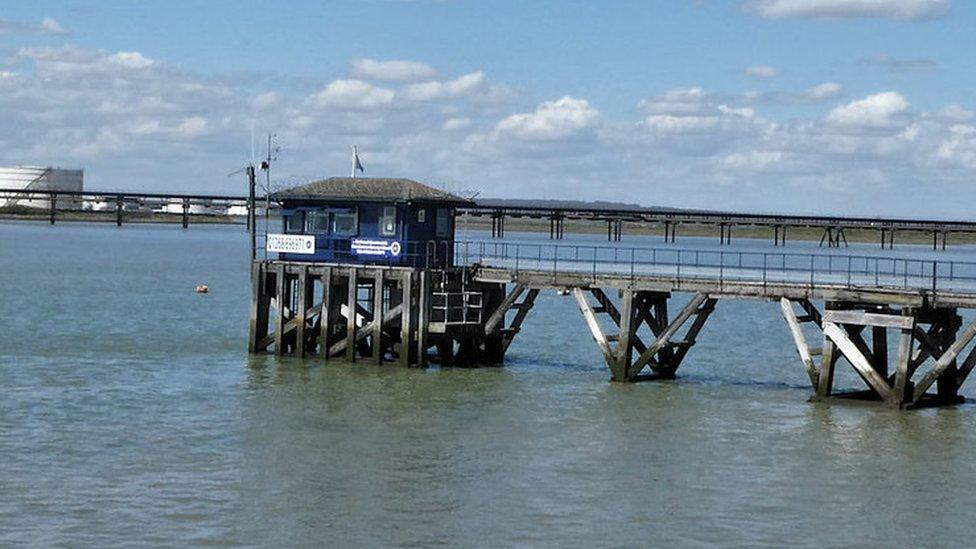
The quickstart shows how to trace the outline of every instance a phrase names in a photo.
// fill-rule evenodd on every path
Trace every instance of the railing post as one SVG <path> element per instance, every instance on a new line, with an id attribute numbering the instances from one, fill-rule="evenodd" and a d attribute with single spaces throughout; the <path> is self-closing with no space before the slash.
<path id="1" fill-rule="evenodd" d="M 766 288 L 767 282 L 767 264 L 768 254 L 764 252 L 763 255 L 763 261 L 762 274 L 764 293 Z"/>
<path id="2" fill-rule="evenodd" d="M 938 261 L 932 261 L 932 290 L 934 296 L 937 290 L 937 267 Z"/>

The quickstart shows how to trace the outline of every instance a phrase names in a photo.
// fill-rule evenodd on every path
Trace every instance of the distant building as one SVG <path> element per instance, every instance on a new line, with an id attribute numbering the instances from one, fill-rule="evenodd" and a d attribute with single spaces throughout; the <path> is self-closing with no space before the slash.
<path id="1" fill-rule="evenodd" d="M 31 190 L 83 191 L 83 169 L 65 169 L 49 167 L 31 166 L 15 166 L 13 167 L 0 167 L 0 189 Z M 38 198 L 0 198 L 0 207 L 18 206 L 31 208 L 46 209 L 50 208 L 50 200 Z M 57 208 L 62 209 L 80 209 L 81 201 L 75 197 L 57 198 Z"/>

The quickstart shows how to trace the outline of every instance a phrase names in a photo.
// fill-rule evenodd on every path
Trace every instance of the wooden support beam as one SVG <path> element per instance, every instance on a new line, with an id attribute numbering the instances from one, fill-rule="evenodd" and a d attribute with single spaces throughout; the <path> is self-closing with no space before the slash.
<path id="1" fill-rule="evenodd" d="M 976 345 L 970 351 L 960 367 L 957 376 L 957 388 L 961 387 L 961 386 L 976 365 Z"/>
<path id="2" fill-rule="evenodd" d="M 319 329 L 320 329 L 318 345 L 319 345 L 319 354 L 322 359 L 328 360 L 329 356 L 328 348 L 331 344 L 333 319 L 332 314 L 336 304 L 332 284 L 332 278 L 333 268 L 328 266 L 323 268 L 321 276 L 322 292 L 322 298 Z"/>
<path id="3" fill-rule="evenodd" d="M 261 348 L 258 344 L 268 336 L 270 299 L 266 290 L 266 275 L 264 263 L 252 262 L 252 272 L 251 276 L 252 290 L 249 326 L 249 352 L 253 353 L 266 351 L 267 345 Z"/>
<path id="4" fill-rule="evenodd" d="M 285 266 L 280 263 L 276 265 L 276 312 L 275 335 L 274 339 L 275 343 L 275 354 L 279 356 L 285 354 L 284 335 L 284 326 L 288 319 L 286 317 L 287 290 Z"/>
<path id="5" fill-rule="evenodd" d="M 355 345 L 357 332 L 356 317 L 358 294 L 357 269 L 353 268 L 348 268 L 348 275 L 347 302 L 346 324 L 347 328 L 345 342 L 346 359 L 350 362 L 354 362 L 356 357 L 356 347 Z"/>
<path id="6" fill-rule="evenodd" d="M 384 284 L 383 269 L 377 269 L 373 284 L 372 319 L 383 319 Z M 383 344 L 383 322 L 374 322 L 372 337 L 372 358 L 375 364 L 382 364 L 384 351 Z"/>
<path id="7" fill-rule="evenodd" d="M 891 404 L 897 405 L 901 404 L 896 398 L 894 392 L 887 382 L 872 366 L 869 360 L 862 354 L 861 350 L 850 338 L 848 333 L 837 324 L 824 320 L 824 335 L 834 343 L 843 355 L 874 391 L 885 401 Z"/>
<path id="8" fill-rule="evenodd" d="M 828 310 L 823 313 L 822 321 L 838 324 L 847 324 L 863 326 L 868 326 L 887 327 L 899 329 L 903 329 L 914 325 L 914 318 L 900 315 L 892 315 L 846 310 Z"/>
<path id="9" fill-rule="evenodd" d="M 895 397 L 902 403 L 906 402 L 912 399 L 910 383 L 911 374 L 909 368 L 912 352 L 914 326 L 911 328 L 902 329 L 899 342 L 899 348 L 897 362 L 895 366 L 894 389 Z"/>
<path id="10" fill-rule="evenodd" d="M 355 349 L 356 343 L 362 341 L 372 334 L 377 324 L 377 320 L 371 320 L 363 325 L 355 334 L 354 340 L 350 342 L 348 338 L 343 339 L 333 344 L 329 351 L 330 356 L 337 356 L 344 352 L 348 352 L 349 348 Z M 382 326 L 391 327 L 395 321 L 399 318 L 403 310 L 403 305 L 401 304 L 386 312 L 382 318 Z"/>
<path id="11" fill-rule="evenodd" d="M 780 303 L 783 315 L 787 323 L 793 338 L 798 353 L 807 371 L 807 373 L 812 385 L 816 388 L 818 384 L 819 373 L 813 359 L 810 349 L 793 308 L 792 302 L 786 298 L 781 298 Z"/>
<path id="12" fill-rule="evenodd" d="M 621 381 L 625 380 L 625 372 L 620 370 L 615 355 L 611 349 L 609 343 L 598 322 L 591 306 L 587 300 L 586 295 L 582 289 L 577 287 L 573 289 L 573 293 L 578 305 L 591 332 L 592 337 L 597 344 L 612 373 L 612 379 L 616 381 Z"/>
<path id="13" fill-rule="evenodd" d="M 306 315 L 309 305 L 310 282 L 307 265 L 302 265 L 298 268 L 297 285 L 298 294 L 297 297 L 297 308 L 294 320 L 297 328 L 296 337 L 295 355 L 301 358 L 305 357 L 306 319 Z"/>
<path id="14" fill-rule="evenodd" d="M 429 304 L 430 286 L 429 272 L 423 269 L 419 275 L 418 315 L 417 338 L 417 362 L 420 367 L 425 367 L 427 363 L 428 334 L 430 318 Z"/>
<path id="15" fill-rule="evenodd" d="M 923 396 L 925 392 L 946 369 L 954 362 L 956 358 L 963 349 L 976 335 L 976 321 L 973 321 L 964 331 L 948 348 L 938 359 L 933 367 L 916 383 L 914 395 L 916 403 Z"/>
<path id="16" fill-rule="evenodd" d="M 833 341 L 824 334 L 821 360 L 818 375 L 817 395 L 820 397 L 826 397 L 831 395 L 832 391 L 834 374 L 837 356 L 836 347 Z"/>
<path id="17" fill-rule="evenodd" d="M 540 291 L 539 289 L 529 289 L 525 297 L 519 306 L 515 316 L 512 321 L 509 327 L 505 329 L 505 332 L 502 345 L 502 353 L 506 352 L 509 347 L 514 340 L 515 336 L 520 330 L 523 323 L 529 312 L 533 307 L 536 299 Z"/>
<path id="18" fill-rule="evenodd" d="M 635 363 L 629 370 L 627 374 L 631 376 L 636 376 L 651 360 L 657 352 L 663 349 L 669 344 L 672 337 L 685 323 L 690 317 L 699 311 L 699 307 L 707 298 L 706 294 L 697 293 L 668 326 L 647 349 L 643 352 Z"/>
<path id="19" fill-rule="evenodd" d="M 887 327 L 872 326 L 872 364 L 881 376 L 887 378 L 888 376 L 888 356 L 887 333 Z"/>
<path id="20" fill-rule="evenodd" d="M 617 364 L 617 371 L 627 372 L 632 361 L 633 349 L 633 342 L 635 334 L 635 327 L 633 323 L 634 317 L 634 291 L 626 288 L 622 293 L 622 312 L 618 312 L 616 316 L 616 320 L 619 326 L 619 336 L 616 356 Z"/>
<path id="21" fill-rule="evenodd" d="M 491 314 L 485 323 L 484 328 L 486 335 L 491 335 L 501 327 L 504 323 L 505 316 L 508 311 L 514 304 L 518 298 L 528 287 L 524 284 L 518 283 L 513 289 L 503 300 L 501 304 Z"/>
<path id="22" fill-rule="evenodd" d="M 400 305 L 402 306 L 400 333 L 400 345 L 398 361 L 401 366 L 411 366 L 413 323 L 414 318 L 412 306 L 413 302 L 412 295 L 413 271 L 407 269 L 402 275 L 401 283 L 402 289 L 401 293 L 402 297 Z"/>

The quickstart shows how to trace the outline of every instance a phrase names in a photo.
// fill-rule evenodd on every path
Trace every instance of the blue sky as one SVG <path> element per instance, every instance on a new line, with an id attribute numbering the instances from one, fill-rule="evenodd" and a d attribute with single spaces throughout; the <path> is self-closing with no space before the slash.
<path id="1" fill-rule="evenodd" d="M 282 153 L 275 173 L 278 186 L 347 172 L 350 145 L 359 144 L 369 174 L 404 176 L 492 196 L 562 197 L 743 210 L 971 217 L 976 165 L 973 4 L 946 0 L 784 0 L 635 2 L 365 1 L 351 2 L 34 2 L 3 2 L 0 12 L 0 96 L 0 161 L 6 164 L 50 164 L 85 167 L 89 187 L 217 192 L 239 192 L 240 182 L 224 176 L 247 158 L 250 131 L 277 131 Z"/>

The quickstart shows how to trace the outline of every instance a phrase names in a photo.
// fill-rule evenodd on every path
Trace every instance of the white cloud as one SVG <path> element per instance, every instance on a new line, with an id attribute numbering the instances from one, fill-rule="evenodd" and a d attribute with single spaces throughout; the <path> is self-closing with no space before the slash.
<path id="1" fill-rule="evenodd" d="M 405 99 L 413 101 L 433 101 L 451 99 L 479 94 L 489 89 L 487 77 L 483 72 L 478 72 L 464 75 L 453 80 L 443 81 L 432 81 L 408 85 L 403 88 L 400 93 Z"/>
<path id="2" fill-rule="evenodd" d="M 842 88 L 840 84 L 833 82 L 827 82 L 812 87 L 805 91 L 804 96 L 812 102 L 821 101 L 838 97 L 842 92 Z"/>
<path id="3" fill-rule="evenodd" d="M 534 112 L 514 114 L 500 121 L 495 128 L 498 135 L 509 135 L 526 140 L 558 140 L 570 138 L 594 127 L 601 117 L 599 111 L 591 106 L 586 100 L 566 96 L 558 100 L 541 103 Z"/>
<path id="4" fill-rule="evenodd" d="M 894 118 L 908 109 L 909 103 L 902 95 L 896 92 L 889 91 L 871 95 L 859 100 L 854 101 L 842 106 L 837 107 L 830 112 L 826 119 L 829 123 L 840 126 L 857 127 L 881 127 L 890 126 L 895 122 Z"/>
<path id="5" fill-rule="evenodd" d="M 279 103 L 280 97 L 278 93 L 272 91 L 257 95 L 252 99 L 251 103 L 254 108 L 260 110 L 265 110 L 275 106 Z"/>
<path id="6" fill-rule="evenodd" d="M 772 78 L 779 75 L 779 70 L 771 66 L 765 65 L 754 65 L 746 68 L 745 73 L 749 76 L 760 78 Z"/>
<path id="7" fill-rule="evenodd" d="M 33 24 L 21 23 L 0 18 L 0 34 L 9 33 L 37 33 L 59 35 L 65 35 L 70 33 L 54 18 L 45 17 L 39 24 Z"/>
<path id="8" fill-rule="evenodd" d="M 322 108 L 360 109 L 365 110 L 389 107 L 393 102 L 395 92 L 390 89 L 378 87 L 361 80 L 349 79 L 339 79 L 330 83 L 321 90 L 310 97 L 310 102 L 315 106 Z"/>
<path id="9" fill-rule="evenodd" d="M 383 61 L 371 59 L 359 59 L 352 62 L 354 75 L 368 79 L 396 82 L 409 82 L 433 79 L 437 73 L 433 68 L 426 64 L 414 61 L 396 60 Z"/>
<path id="10" fill-rule="evenodd" d="M 68 34 L 67 30 L 56 20 L 52 18 L 46 17 L 41 22 L 39 28 L 44 32 L 52 34 L 61 35 Z"/>
<path id="11" fill-rule="evenodd" d="M 951 104 L 944 107 L 934 114 L 939 118 L 951 122 L 966 122 L 972 120 L 974 116 L 974 112 L 967 109 L 957 104 Z"/>
<path id="12" fill-rule="evenodd" d="M 728 155 L 723 158 L 721 165 L 726 168 L 740 170 L 751 170 L 756 171 L 763 170 L 770 166 L 782 162 L 784 154 L 780 151 L 752 151 L 745 153 L 733 153 Z"/>
<path id="13" fill-rule="evenodd" d="M 664 133 L 700 133 L 713 131 L 718 128 L 720 122 L 718 116 L 679 116 L 664 114 L 653 114 L 647 116 L 642 123 L 643 126 L 657 132 Z"/>
<path id="14" fill-rule="evenodd" d="M 145 69 L 154 65 L 155 61 L 144 56 L 138 52 L 119 52 L 110 56 L 108 60 L 112 63 L 128 69 Z"/>
<path id="15" fill-rule="evenodd" d="M 471 122 L 470 118 L 464 117 L 454 117 L 446 120 L 442 125 L 442 129 L 446 131 L 454 131 L 466 128 L 470 126 L 472 122 Z"/>
<path id="16" fill-rule="evenodd" d="M 208 122 L 205 118 L 198 116 L 192 116 L 184 119 L 177 128 L 177 131 L 181 136 L 189 138 L 195 137 L 206 133 L 208 126 Z"/>
<path id="17" fill-rule="evenodd" d="M 810 19 L 832 19 L 877 18 L 900 20 L 923 20 L 943 16 L 948 12 L 950 5 L 949 0 L 752 0 L 745 3 L 747 9 L 767 19 L 801 18 Z"/>

